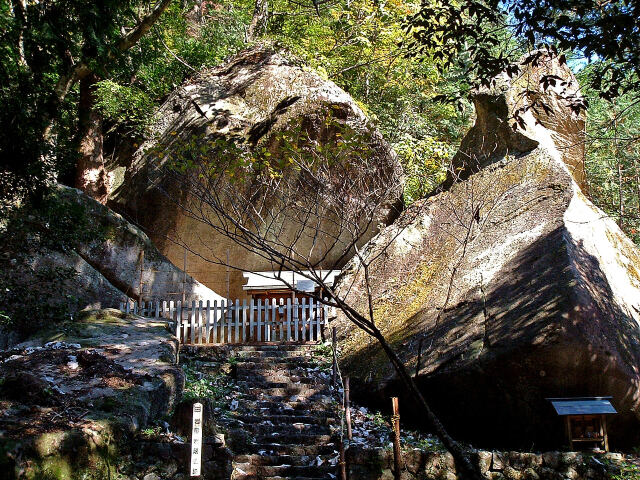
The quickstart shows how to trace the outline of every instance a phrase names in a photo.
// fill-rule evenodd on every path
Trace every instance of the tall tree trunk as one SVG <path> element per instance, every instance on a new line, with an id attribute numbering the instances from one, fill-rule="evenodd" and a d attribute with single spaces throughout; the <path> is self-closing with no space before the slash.
<path id="1" fill-rule="evenodd" d="M 95 86 L 98 80 L 94 73 L 80 80 L 79 122 L 82 135 L 79 148 L 80 158 L 77 165 L 75 186 L 83 191 L 88 195 L 101 203 L 106 204 L 110 190 L 110 178 L 105 168 L 103 154 L 103 143 L 102 120 L 100 115 L 95 109 Z"/>
<path id="2" fill-rule="evenodd" d="M 252 41 L 265 32 L 266 30 L 268 18 L 268 0 L 256 0 L 252 20 L 247 31 L 247 41 Z"/>
<path id="3" fill-rule="evenodd" d="M 46 107 L 43 113 L 46 125 L 43 131 L 43 139 L 50 141 L 53 124 L 59 114 L 60 106 L 75 83 L 94 74 L 87 63 L 80 61 L 61 73 L 55 86 L 49 98 L 46 103 Z M 150 13 L 146 16 L 131 30 L 122 37 L 117 42 L 114 49 L 110 49 L 107 57 L 107 61 L 111 61 L 115 59 L 118 52 L 125 52 L 135 45 L 149 30 L 167 8 L 172 0 L 161 0 Z"/>
<path id="4" fill-rule="evenodd" d="M 12 8 L 15 20 L 19 27 L 17 43 L 19 58 L 19 64 L 23 67 L 27 67 L 27 65 L 24 44 L 24 33 L 27 26 L 26 13 L 26 5 L 25 0 L 12 0 Z"/>
<path id="5" fill-rule="evenodd" d="M 428 423 L 435 431 L 438 437 L 442 442 L 446 449 L 451 453 L 454 458 L 458 472 L 459 478 L 466 480 L 482 480 L 482 476 L 470 457 L 470 453 L 465 450 L 460 444 L 451 437 L 439 419 L 431 409 L 414 380 L 407 371 L 403 363 L 390 346 L 382 334 L 376 330 L 374 336 L 391 362 L 398 375 L 410 394 L 417 402 L 421 408 L 421 412 Z"/>

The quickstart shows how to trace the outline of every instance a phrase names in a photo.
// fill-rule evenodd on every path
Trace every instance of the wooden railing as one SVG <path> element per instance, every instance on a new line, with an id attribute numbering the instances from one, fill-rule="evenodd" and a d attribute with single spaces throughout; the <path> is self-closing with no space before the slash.
<path id="1" fill-rule="evenodd" d="M 120 311 L 155 318 L 165 318 L 174 322 L 175 334 L 181 343 L 192 345 L 202 344 L 249 343 L 286 343 L 317 342 L 322 341 L 329 308 L 323 303 L 304 298 L 300 301 L 289 298 L 268 300 L 218 301 L 167 302 L 163 301 L 120 304 Z"/>

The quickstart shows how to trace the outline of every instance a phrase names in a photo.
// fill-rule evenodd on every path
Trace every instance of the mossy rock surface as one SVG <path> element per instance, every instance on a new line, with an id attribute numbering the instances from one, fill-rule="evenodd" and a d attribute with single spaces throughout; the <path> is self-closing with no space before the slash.
<path id="1" fill-rule="evenodd" d="M 616 224 L 586 198 L 576 182 L 576 156 L 562 147 L 564 141 L 581 139 L 580 120 L 564 109 L 555 111 L 554 129 L 566 120 L 568 126 L 561 143 L 556 132 L 534 118 L 516 133 L 510 128 L 486 137 L 499 125 L 506 125 L 513 110 L 512 99 L 519 96 L 510 90 L 486 92 L 476 98 L 478 119 L 463 143 L 457 159 L 481 157 L 459 180 L 405 211 L 395 223 L 385 229 L 362 250 L 375 259 L 369 267 L 375 322 L 423 390 L 427 399 L 456 436 L 487 446 L 558 447 L 564 443 L 563 425 L 550 409 L 547 397 L 612 395 L 619 415 L 610 418 L 610 438 L 621 446 L 640 443 L 640 399 L 637 395 L 640 379 L 640 252 Z M 395 372 L 381 348 L 368 336 L 340 318 L 344 369 L 358 385 L 365 401 L 379 398 L 386 408 L 387 397 L 398 392 Z M 350 303 L 367 315 L 368 309 L 364 273 L 355 260 L 344 268 L 339 287 Z"/>
<path id="2" fill-rule="evenodd" d="M 0 439 L 5 462 L 10 466 L 11 478 L 94 479 L 110 478 L 107 472 L 115 467 L 115 458 L 133 435 L 148 424 L 166 417 L 181 394 L 184 380 L 182 371 L 177 364 L 177 342 L 162 322 L 151 322 L 135 316 L 127 317 L 114 310 L 86 312 L 77 322 L 69 322 L 36 336 L 23 345 L 0 354 L 0 377 L 5 378 L 33 378 L 31 382 L 1 382 L 0 387 L 0 411 L 5 421 Z M 21 383 L 27 390 L 20 392 Z"/>

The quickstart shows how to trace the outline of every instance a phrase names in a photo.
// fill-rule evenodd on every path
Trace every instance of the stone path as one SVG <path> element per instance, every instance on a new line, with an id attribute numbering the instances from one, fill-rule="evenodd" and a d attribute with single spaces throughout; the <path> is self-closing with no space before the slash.
<path id="1" fill-rule="evenodd" d="M 339 419 L 337 405 L 330 392 L 330 375 L 322 364 L 323 360 L 314 345 L 279 345 L 275 346 L 242 346 L 235 349 L 238 406 L 235 417 L 239 426 L 251 436 L 244 454 L 234 456 L 232 480 L 328 479 L 336 478 Z"/>

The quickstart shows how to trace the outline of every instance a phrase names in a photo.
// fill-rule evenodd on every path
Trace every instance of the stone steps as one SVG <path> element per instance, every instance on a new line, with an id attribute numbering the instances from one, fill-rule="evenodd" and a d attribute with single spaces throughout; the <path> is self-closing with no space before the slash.
<path id="1" fill-rule="evenodd" d="M 257 376 L 253 379 L 248 378 L 248 374 L 241 377 L 238 375 L 239 378 L 244 378 L 237 384 L 245 383 L 266 388 L 275 388 L 299 385 L 327 386 L 324 380 L 319 380 L 313 376 L 303 376 L 291 375 L 289 376 L 281 374 L 282 375 L 275 375 Z"/>
<path id="2" fill-rule="evenodd" d="M 287 478 L 292 477 L 296 478 L 301 476 L 308 477 L 321 477 L 335 471 L 335 467 L 330 465 L 322 465 L 318 466 L 312 465 L 257 465 L 253 463 L 238 463 L 234 462 L 234 470 L 240 469 L 246 475 L 253 475 L 258 478 L 267 477 L 282 477 Z"/>
<path id="3" fill-rule="evenodd" d="M 250 463 L 254 465 L 261 465 L 265 466 L 282 465 L 307 466 L 314 462 L 317 456 L 311 455 L 267 455 L 250 454 L 246 455 L 240 455 L 235 457 L 234 460 L 238 464 L 243 464 Z"/>
<path id="4" fill-rule="evenodd" d="M 299 396 L 295 395 L 289 396 L 277 396 L 259 395 L 261 396 L 239 394 L 237 398 L 241 399 L 245 409 L 250 409 L 259 410 L 263 413 L 287 414 L 287 412 L 293 412 L 302 410 L 314 412 L 327 409 L 331 404 L 331 397 L 322 395 L 312 396 Z"/>
<path id="5" fill-rule="evenodd" d="M 325 424 L 313 423 L 296 422 L 285 424 L 275 424 L 268 421 L 261 423 L 248 423 L 238 420 L 238 424 L 244 431 L 263 436 L 280 440 L 289 438 L 298 434 L 311 435 L 330 435 L 331 431 L 330 426 Z"/>
<path id="6" fill-rule="evenodd" d="M 304 480 L 329 479 L 338 472 L 334 464 L 339 446 L 331 428 L 340 425 L 338 413 L 329 385 L 330 377 L 326 370 L 319 368 L 322 359 L 318 358 L 316 346 L 287 345 L 237 346 L 227 353 L 235 359 L 234 368 L 237 390 L 233 397 L 239 402 L 231 423 L 240 427 L 253 440 L 245 448 L 244 454 L 234 456 L 232 480 Z"/>
<path id="7" fill-rule="evenodd" d="M 317 415 L 306 415 L 304 411 L 297 415 L 282 415 L 277 414 L 269 416 L 268 420 L 276 424 L 296 423 L 300 422 L 308 424 L 329 425 L 336 423 L 336 418 L 331 415 L 320 415 L 320 411 Z M 236 417 L 245 423 L 261 423 L 267 420 L 264 415 L 240 415 Z"/>
<path id="8" fill-rule="evenodd" d="M 315 343 L 306 345 L 304 344 L 276 344 L 270 345 L 266 344 L 256 345 L 244 345 L 235 347 L 234 351 L 238 353 L 243 352 L 258 351 L 262 352 L 273 351 L 289 351 L 293 350 L 300 351 L 314 351 L 318 347 Z"/>
<path id="9" fill-rule="evenodd" d="M 326 476 L 318 477 L 288 476 L 284 477 L 278 476 L 264 476 L 248 474 L 244 475 L 235 473 L 234 474 L 233 480 L 293 480 L 291 479 L 300 480 L 325 480 L 330 477 Z"/>
<path id="10" fill-rule="evenodd" d="M 244 359 L 248 358 L 255 359 L 259 358 L 263 359 L 286 358 L 310 358 L 314 356 L 314 352 L 310 349 L 304 350 L 297 349 L 283 350 L 244 350 L 237 353 L 236 359 L 242 358 Z"/>
<path id="11" fill-rule="evenodd" d="M 328 386 L 324 385 L 320 387 L 309 386 L 300 384 L 300 385 L 293 384 L 286 387 L 263 387 L 265 388 L 252 386 L 247 388 L 244 395 L 248 397 L 250 396 L 273 397 L 289 397 L 293 395 L 306 398 L 316 395 L 330 395 L 330 390 Z"/>
<path id="12" fill-rule="evenodd" d="M 253 445 L 256 452 L 263 451 L 270 455 L 306 456 L 331 456 L 338 451 L 338 446 L 334 444 L 316 445 L 285 445 L 278 443 L 255 443 Z"/>
<path id="13" fill-rule="evenodd" d="M 329 434 L 310 434 L 300 433 L 280 435 L 276 431 L 269 434 L 258 434 L 255 438 L 255 444 L 277 443 L 291 445 L 291 444 L 308 446 L 306 445 L 328 444 L 333 442 L 333 437 Z"/>

